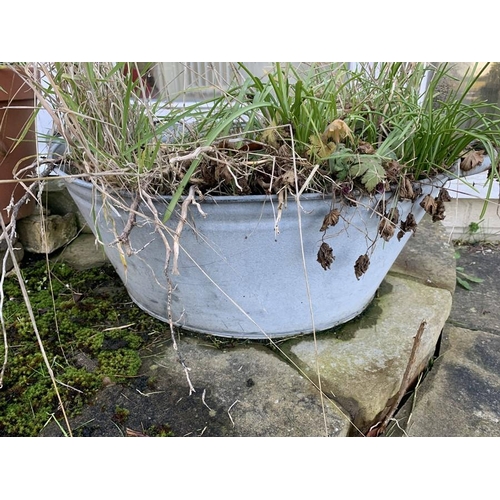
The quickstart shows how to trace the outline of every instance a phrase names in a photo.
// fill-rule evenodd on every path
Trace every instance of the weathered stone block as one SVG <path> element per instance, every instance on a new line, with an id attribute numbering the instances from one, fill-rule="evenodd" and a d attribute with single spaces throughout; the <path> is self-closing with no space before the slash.
<path id="1" fill-rule="evenodd" d="M 154 356 L 149 355 L 144 360 L 141 372 L 158 379 L 157 391 L 164 391 L 163 405 L 167 405 L 172 416 L 178 410 L 177 420 L 182 421 L 182 434 L 207 426 L 210 433 L 226 436 L 266 436 L 281 437 L 346 436 L 350 428 L 349 420 L 340 409 L 325 398 L 323 406 L 319 393 L 310 382 L 292 367 L 269 350 L 261 346 L 241 346 L 236 349 L 221 349 L 207 348 L 206 341 L 197 339 L 183 338 L 181 350 L 190 367 L 189 377 L 197 392 L 191 399 L 191 408 L 187 413 L 175 404 L 180 395 L 187 396 L 187 384 L 184 370 L 178 361 L 178 352 L 174 349 L 162 349 Z"/>
<path id="2" fill-rule="evenodd" d="M 500 437 L 500 335 L 485 332 L 468 330 L 447 325 L 444 331 L 441 354 L 430 373 L 418 391 L 407 430 L 408 436 L 423 437 Z"/>
<path id="3" fill-rule="evenodd" d="M 344 408 L 349 411 L 356 426 L 364 432 L 376 422 L 397 396 L 410 355 L 416 334 L 422 321 L 427 322 L 409 378 L 413 381 L 423 370 L 434 353 L 438 338 L 451 310 L 452 296 L 449 291 L 424 285 L 411 279 L 388 275 L 382 284 L 379 295 L 361 316 L 330 333 L 321 334 L 315 341 L 309 338 L 289 341 L 282 346 L 285 353 L 312 379 L 317 381 L 317 369 L 321 372 L 322 388 L 327 394 L 333 394 Z"/>
<path id="4" fill-rule="evenodd" d="M 77 234 L 77 223 L 75 213 L 71 213 L 63 216 L 55 215 L 51 215 L 44 217 L 37 215 L 30 216 L 19 221 L 17 225 L 17 230 L 19 238 L 27 251 L 34 253 L 51 253 L 69 243 Z"/>
<path id="5" fill-rule="evenodd" d="M 56 179 L 45 184 L 43 194 L 43 206 L 48 208 L 52 214 L 63 216 L 69 213 L 73 213 L 76 214 L 78 229 L 82 232 L 87 233 L 91 233 L 91 229 L 87 225 L 85 220 L 69 193 L 63 181 Z"/>
<path id="6" fill-rule="evenodd" d="M 409 276 L 426 285 L 449 290 L 453 295 L 456 285 L 456 276 L 454 252 L 454 247 L 450 242 L 445 228 L 441 222 L 433 222 L 427 214 L 419 224 L 415 234 L 406 245 L 391 268 L 391 273 L 401 275 Z"/>
<path id="7" fill-rule="evenodd" d="M 58 262 L 63 262 L 78 270 L 84 270 L 101 266 L 109 262 L 106 256 L 103 248 L 101 244 L 97 242 L 95 236 L 92 234 L 81 234 L 67 246 L 62 251 L 55 259 Z"/>

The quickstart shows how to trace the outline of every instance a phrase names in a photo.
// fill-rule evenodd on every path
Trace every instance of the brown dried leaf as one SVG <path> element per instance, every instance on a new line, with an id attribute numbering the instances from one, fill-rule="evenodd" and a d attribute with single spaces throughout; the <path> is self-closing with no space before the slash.
<path id="1" fill-rule="evenodd" d="M 399 211 L 397 207 L 393 207 L 395 208 L 390 209 L 388 213 L 385 215 L 392 223 L 397 224 L 399 221 Z"/>
<path id="2" fill-rule="evenodd" d="M 436 207 L 434 212 L 432 215 L 432 221 L 434 222 L 444 220 L 446 215 L 445 210 L 445 206 L 443 202 L 444 201 L 438 200 L 437 198 L 435 199 L 436 203 Z"/>
<path id="3" fill-rule="evenodd" d="M 355 271 L 356 278 L 359 280 L 362 275 L 365 274 L 368 269 L 370 262 L 369 258 L 367 254 L 364 254 L 359 257 L 356 262 L 354 267 Z"/>
<path id="4" fill-rule="evenodd" d="M 414 195 L 412 199 L 412 201 L 415 201 L 420 195 L 421 197 L 422 191 L 422 187 L 420 186 L 411 186 L 413 187 Z"/>
<path id="5" fill-rule="evenodd" d="M 474 168 L 482 163 L 484 159 L 484 150 L 471 150 L 463 156 L 460 165 L 460 169 L 466 172 Z"/>
<path id="6" fill-rule="evenodd" d="M 229 184 L 231 184 L 233 180 L 233 178 L 228 168 L 225 164 L 220 163 L 219 162 L 215 168 L 215 177 L 216 181 L 223 181 Z"/>
<path id="7" fill-rule="evenodd" d="M 439 201 L 446 202 L 451 202 L 452 200 L 446 188 L 441 188 L 437 198 Z"/>
<path id="8" fill-rule="evenodd" d="M 428 193 L 421 202 L 420 205 L 423 209 L 424 208 L 425 212 L 431 215 L 433 215 L 435 212 L 437 204 L 436 200 L 430 195 Z"/>
<path id="9" fill-rule="evenodd" d="M 337 144 L 343 141 L 346 137 L 352 139 L 352 132 L 349 127 L 344 121 L 340 119 L 336 119 L 328 125 L 321 138 L 323 143 L 327 143 L 331 140 Z"/>
<path id="10" fill-rule="evenodd" d="M 401 186 L 399 192 L 399 197 L 403 200 L 407 200 L 405 199 L 411 200 L 413 199 L 415 195 L 411 181 L 406 177 L 404 177 L 402 181 Z"/>
<path id="11" fill-rule="evenodd" d="M 322 138 L 315 136 L 310 136 L 310 142 L 308 152 L 311 155 L 316 155 L 321 158 L 325 158 L 331 155 L 335 151 L 336 147 L 336 143 L 332 142 L 325 142 Z"/>
<path id="12" fill-rule="evenodd" d="M 385 216 L 381 218 L 378 228 L 378 231 L 381 236 L 385 241 L 389 241 L 392 237 L 394 234 L 395 228 L 396 226 Z"/>
<path id="13" fill-rule="evenodd" d="M 326 231 L 329 226 L 335 226 L 338 222 L 340 215 L 340 211 L 337 209 L 332 209 L 325 217 L 323 223 L 321 227 L 320 231 Z"/>
<path id="14" fill-rule="evenodd" d="M 414 215 L 411 213 L 409 213 L 405 221 L 402 221 L 401 225 L 401 229 L 405 232 L 411 231 L 415 232 L 417 227 L 417 224 Z"/>
<path id="15" fill-rule="evenodd" d="M 318 252 L 317 257 L 317 261 L 320 263 L 324 270 L 330 269 L 330 266 L 335 258 L 333 254 L 333 250 L 327 243 L 323 242 Z"/>
<path id="16" fill-rule="evenodd" d="M 293 170 L 287 170 L 280 176 L 280 180 L 277 182 L 279 182 L 283 185 L 290 186 L 294 186 L 295 184 L 295 175 Z"/>
<path id="17" fill-rule="evenodd" d="M 285 158 L 289 158 L 292 156 L 293 152 L 289 145 L 285 143 L 278 147 L 278 156 L 284 157 Z"/>
<path id="18" fill-rule="evenodd" d="M 398 240 L 401 240 L 405 233 L 409 231 L 413 231 L 413 233 L 415 233 L 417 226 L 417 224 L 414 215 L 411 213 L 409 213 L 406 220 L 401 222 L 400 226 L 400 230 L 397 235 Z"/>
<path id="19" fill-rule="evenodd" d="M 276 125 L 273 120 L 272 122 L 271 120 L 271 126 L 263 131 L 262 136 L 262 141 L 266 143 L 275 148 L 279 147 L 280 136 L 276 127 Z"/>
<path id="20" fill-rule="evenodd" d="M 399 178 L 400 178 L 401 166 L 398 162 L 394 160 L 390 160 L 390 161 L 384 163 L 383 165 L 386 171 L 386 175 L 387 179 L 391 182 L 398 182 Z"/>
<path id="21" fill-rule="evenodd" d="M 126 436 L 129 437 L 148 437 L 148 436 L 139 431 L 134 430 L 129 428 L 126 428 Z"/>
<path id="22" fill-rule="evenodd" d="M 215 165 L 211 162 L 207 164 L 204 161 L 200 166 L 200 170 L 203 183 L 210 186 L 211 186 L 217 183 L 215 176 Z"/>
<path id="23" fill-rule="evenodd" d="M 369 143 L 364 141 L 360 141 L 357 150 L 358 153 L 363 154 L 374 154 L 376 150 L 375 149 L 372 144 Z"/>
<path id="24" fill-rule="evenodd" d="M 262 144 L 251 140 L 246 140 L 239 148 L 240 151 L 255 151 L 262 150 L 263 147 Z"/>
<path id="25" fill-rule="evenodd" d="M 427 194 L 420 204 L 428 214 L 432 216 L 433 223 L 439 220 L 444 220 L 445 216 L 445 208 L 444 203 L 439 197 L 433 198 Z"/>

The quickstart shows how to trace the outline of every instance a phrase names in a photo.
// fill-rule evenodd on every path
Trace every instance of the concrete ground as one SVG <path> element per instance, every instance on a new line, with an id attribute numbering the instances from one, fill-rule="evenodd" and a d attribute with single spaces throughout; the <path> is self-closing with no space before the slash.
<path id="1" fill-rule="evenodd" d="M 392 427 L 392 435 L 401 435 L 429 437 L 500 437 L 500 309 L 498 299 L 500 295 L 500 244 L 478 244 L 457 246 L 457 276 L 466 279 L 466 275 L 483 280 L 479 283 L 469 279 L 470 290 L 457 286 L 454 296 L 450 315 L 444 329 L 438 357 L 432 368 L 396 417 Z"/>

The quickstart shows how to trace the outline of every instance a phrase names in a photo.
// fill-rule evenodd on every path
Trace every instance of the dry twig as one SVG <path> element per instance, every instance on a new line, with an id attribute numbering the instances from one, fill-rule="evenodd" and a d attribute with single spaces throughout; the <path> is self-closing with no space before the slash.
<path id="1" fill-rule="evenodd" d="M 233 426 L 234 428 L 235 424 L 234 421 L 230 413 L 230 411 L 236 404 L 240 402 L 239 400 L 235 400 L 228 409 L 227 412 Z"/>
<path id="2" fill-rule="evenodd" d="M 196 150 L 191 153 L 187 154 L 183 156 L 177 156 L 170 158 L 169 162 L 172 165 L 179 162 L 196 159 L 201 153 L 206 152 L 213 151 L 214 149 L 213 147 L 209 146 L 202 146 L 204 147 L 199 147 L 195 149 Z"/>
<path id="3" fill-rule="evenodd" d="M 207 214 L 201 209 L 201 207 L 198 202 L 196 202 L 195 198 L 196 186 L 191 186 L 187 197 L 183 202 L 181 208 L 181 212 L 176 230 L 173 239 L 173 257 L 174 255 L 172 273 L 174 275 L 179 275 L 178 264 L 179 251 L 180 247 L 179 243 L 181 234 L 185 224 L 187 220 L 187 214 L 188 206 L 191 204 L 195 205 L 198 209 L 199 213 L 205 218 Z"/>
<path id="4" fill-rule="evenodd" d="M 367 434 L 368 437 L 373 437 L 378 436 L 384 433 L 390 421 L 393 417 L 398 408 L 401 401 L 404 396 L 407 389 L 411 382 L 411 372 L 415 362 L 416 355 L 420 346 L 421 339 L 425 330 L 426 320 L 422 321 L 416 334 L 414 340 L 408 363 L 398 392 L 396 400 L 392 404 L 383 420 L 372 426 Z"/>

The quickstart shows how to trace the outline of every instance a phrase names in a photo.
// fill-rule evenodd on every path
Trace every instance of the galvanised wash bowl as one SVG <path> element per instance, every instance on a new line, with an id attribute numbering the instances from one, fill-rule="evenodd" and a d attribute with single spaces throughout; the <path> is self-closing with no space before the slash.
<path id="1" fill-rule="evenodd" d="M 252 339 L 277 338 L 327 329 L 346 322 L 360 314 L 370 303 L 382 281 L 413 232 L 407 231 L 397 237 L 399 224 L 393 237 L 386 241 L 379 233 L 380 196 L 367 197 L 355 206 L 336 205 L 341 215 L 337 224 L 320 232 L 325 216 L 333 209 L 331 196 L 303 194 L 298 204 L 290 194 L 278 222 L 278 198 L 267 196 L 216 197 L 204 200 L 201 205 L 205 217 L 191 203 L 179 241 L 178 274 L 173 273 L 174 234 L 178 226 L 179 214 L 174 214 L 162 229 L 159 224 L 170 197 L 154 197 L 154 211 L 143 201 L 138 207 L 135 223 L 125 244 L 120 238 L 130 214 L 124 208 L 132 205 L 133 199 L 122 194 L 114 199 L 107 192 L 104 196 L 91 183 L 65 176 L 68 190 L 99 241 L 135 303 L 152 316 L 188 330 L 225 337 Z M 398 201 L 399 222 L 405 221 L 411 211 L 417 224 L 425 213 L 420 203 L 426 193 L 435 196 L 448 177 L 442 176 L 431 183 L 421 183 L 422 195 L 415 201 Z M 318 261 L 318 250 L 324 241 L 333 249 L 334 261 L 325 270 Z M 354 265 L 361 255 L 368 255 L 369 265 L 363 274 L 356 276 Z M 488 168 L 490 159 L 484 161 L 481 170 Z M 172 253 L 167 260 L 166 241 Z M 388 200 L 386 210 L 393 205 Z"/>

